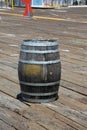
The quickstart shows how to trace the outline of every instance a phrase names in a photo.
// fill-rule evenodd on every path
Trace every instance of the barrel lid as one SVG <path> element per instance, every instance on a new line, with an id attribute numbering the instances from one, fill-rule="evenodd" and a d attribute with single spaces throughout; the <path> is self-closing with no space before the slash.
<path id="1" fill-rule="evenodd" d="M 29 46 L 57 46 L 58 44 L 57 40 L 23 40 L 22 45 Z"/>

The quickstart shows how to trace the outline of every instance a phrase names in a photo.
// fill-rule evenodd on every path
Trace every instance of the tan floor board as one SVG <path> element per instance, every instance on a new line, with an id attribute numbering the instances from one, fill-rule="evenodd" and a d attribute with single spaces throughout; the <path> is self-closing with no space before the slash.
<path id="1" fill-rule="evenodd" d="M 7 125 L 4 121 L 0 120 L 0 129 L 3 130 L 15 130 L 15 128 L 11 126 L 10 127 L 8 123 Z"/>
<path id="2" fill-rule="evenodd" d="M 78 101 L 84 104 L 87 104 L 87 96 L 85 96 L 77 92 L 73 91 L 70 90 L 64 87 L 60 86 L 59 91 L 59 97 L 61 94 L 66 95 L 64 96 L 71 98 L 68 100 L 73 99 L 78 102 Z M 77 104 L 78 104 L 78 103 L 77 102 Z"/>
<path id="3" fill-rule="evenodd" d="M 3 122 L 5 122 L 5 124 L 9 125 L 9 129 L 10 127 L 10 126 L 14 128 L 16 130 L 21 130 L 19 129 L 23 130 L 26 129 L 26 130 L 30 129 L 35 130 L 33 129 L 37 130 L 39 129 L 43 130 L 47 130 L 45 128 L 39 125 L 30 119 L 27 119 L 22 116 L 24 115 L 20 115 L 14 112 L 9 110 L 9 109 L 4 108 L 4 109 L 0 107 L 0 117 Z"/>

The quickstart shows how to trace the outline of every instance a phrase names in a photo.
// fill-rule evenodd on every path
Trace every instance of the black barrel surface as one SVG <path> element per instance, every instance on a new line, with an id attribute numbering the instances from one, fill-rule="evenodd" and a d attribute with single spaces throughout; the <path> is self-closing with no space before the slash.
<path id="1" fill-rule="evenodd" d="M 35 103 L 48 102 L 55 101 L 58 97 L 58 93 L 61 76 L 61 64 L 59 52 L 58 47 L 58 42 L 55 40 L 24 40 L 21 45 L 20 55 L 19 59 L 18 70 L 19 81 L 21 90 L 22 99 L 29 102 L 37 102 Z"/>

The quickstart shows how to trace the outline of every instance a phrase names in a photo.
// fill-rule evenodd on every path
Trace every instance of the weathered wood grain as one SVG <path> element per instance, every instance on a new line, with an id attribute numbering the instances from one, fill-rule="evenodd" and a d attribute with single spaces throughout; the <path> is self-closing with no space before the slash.
<path id="1" fill-rule="evenodd" d="M 61 86 L 62 86 L 71 90 L 77 92 L 86 96 L 87 96 L 87 88 L 85 87 L 81 87 L 81 86 L 77 84 L 73 84 L 75 83 L 69 81 L 68 83 L 67 80 L 61 80 L 61 84 L 60 82 Z"/>
<path id="2" fill-rule="evenodd" d="M 66 97 L 70 99 L 68 101 L 70 101 L 72 103 L 70 100 L 71 98 L 73 100 L 74 99 L 77 103 L 78 105 L 78 100 L 81 104 L 82 103 L 86 105 L 87 103 L 87 96 L 85 96 L 77 92 L 72 91 L 68 89 L 61 86 L 60 85 L 59 93 L 59 97 L 62 95 L 66 96 Z M 66 99 L 67 98 L 65 98 L 65 99 Z M 80 106 L 78 106 L 78 107 L 79 107 Z M 83 107 L 83 109 L 84 109 L 84 108 Z"/>
<path id="3" fill-rule="evenodd" d="M 4 122 L 0 119 L 0 129 L 3 130 L 16 130 L 14 127 L 10 126 Z"/>
<path id="4" fill-rule="evenodd" d="M 87 116 L 78 111 L 72 109 L 68 107 L 63 106 L 65 105 L 59 104 L 58 105 L 52 104 L 46 104 L 48 107 L 57 112 L 62 114 L 66 117 L 72 120 L 73 121 L 78 122 L 76 123 L 80 124 L 86 128 L 87 128 Z"/>
<path id="5" fill-rule="evenodd" d="M 24 130 L 24 129 L 29 130 L 29 129 L 32 130 L 36 130 L 40 129 L 43 130 L 47 130 L 45 128 L 37 124 L 33 121 L 31 121 L 31 119 L 24 118 L 23 115 L 20 115 L 11 111 L 8 109 L 4 108 L 4 109 L 0 107 L 0 118 L 6 125 L 7 123 L 7 127 L 8 125 L 11 130 L 12 130 L 16 129 L 14 130 L 21 130 L 19 129 Z"/>
<path id="6" fill-rule="evenodd" d="M 5 93 L 0 92 L 0 107 L 7 108 L 13 111 L 23 111 L 29 108 L 28 107 L 28 106 L 18 100 L 13 98 L 13 97 L 10 96 L 5 94 Z"/>

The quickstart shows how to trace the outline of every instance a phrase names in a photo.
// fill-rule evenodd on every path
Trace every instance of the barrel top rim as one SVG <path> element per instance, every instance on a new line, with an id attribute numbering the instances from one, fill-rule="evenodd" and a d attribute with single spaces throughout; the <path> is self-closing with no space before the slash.
<path id="1" fill-rule="evenodd" d="M 27 39 L 22 41 L 27 42 L 32 42 L 30 41 L 35 42 L 35 41 L 38 42 L 44 42 L 42 41 L 51 42 L 56 42 L 58 40 L 54 39 Z"/>
<path id="2" fill-rule="evenodd" d="M 57 46 L 58 45 L 58 41 L 56 40 L 51 39 L 53 40 L 44 40 L 40 39 L 42 40 L 23 40 L 22 45 L 24 45 L 29 46 L 27 45 L 32 46 Z"/>

